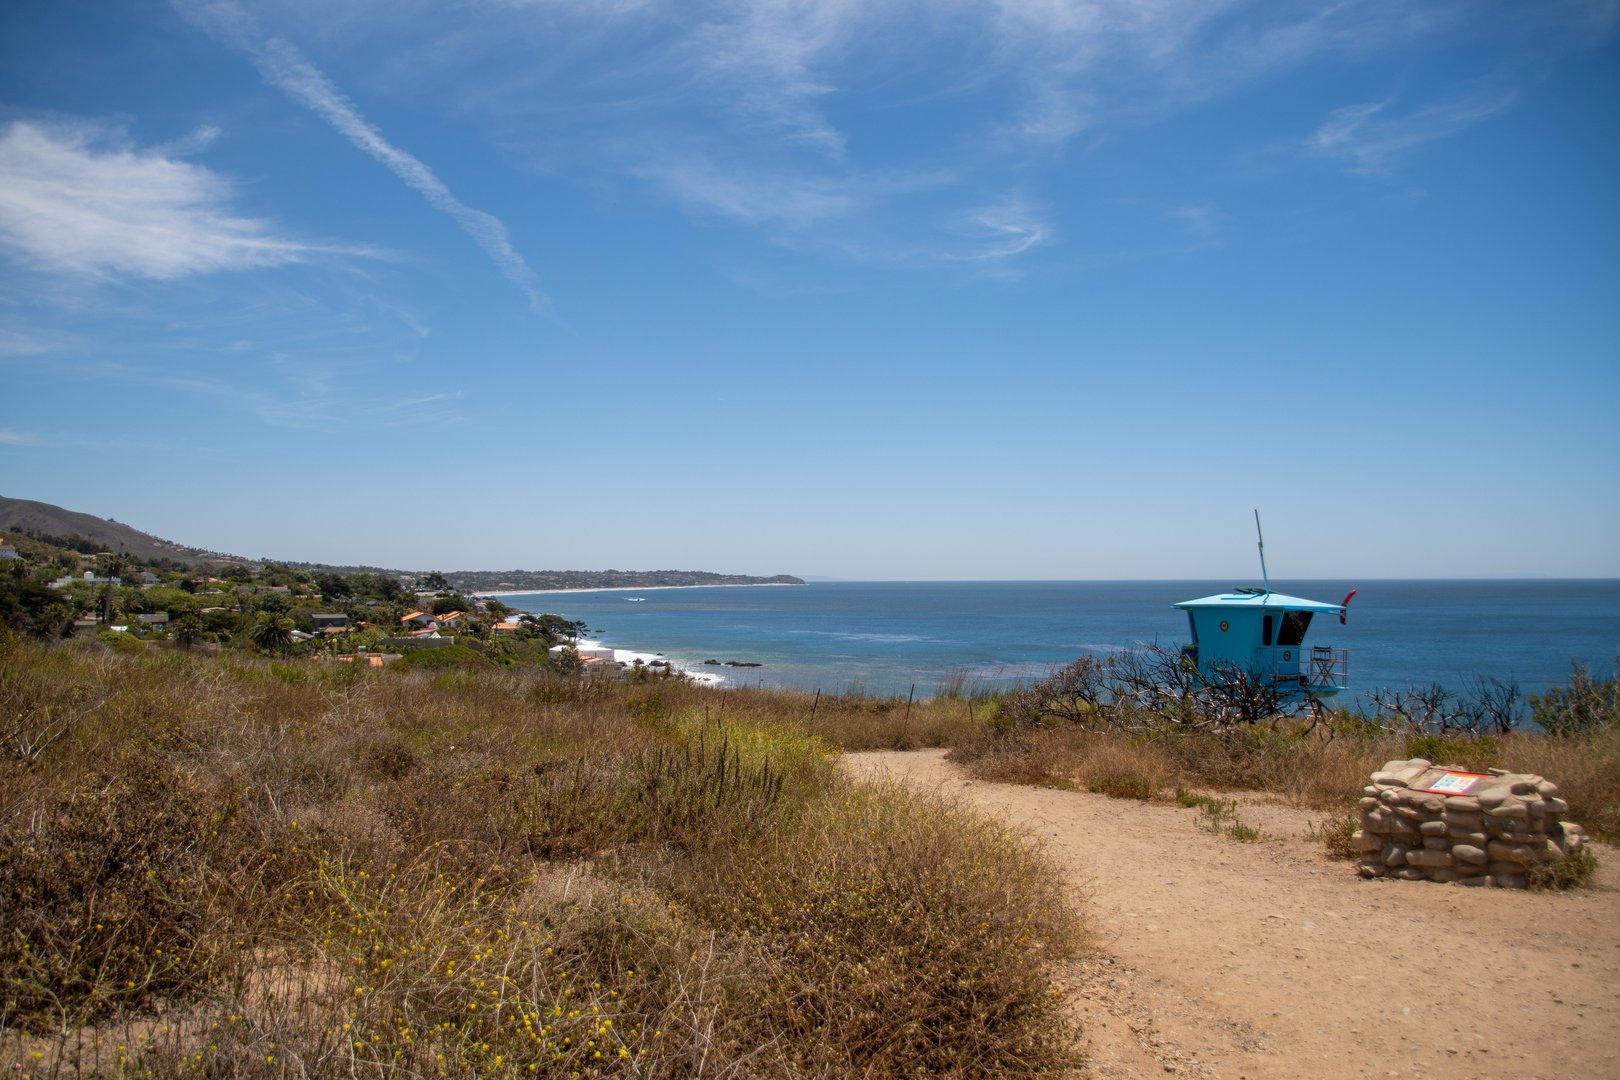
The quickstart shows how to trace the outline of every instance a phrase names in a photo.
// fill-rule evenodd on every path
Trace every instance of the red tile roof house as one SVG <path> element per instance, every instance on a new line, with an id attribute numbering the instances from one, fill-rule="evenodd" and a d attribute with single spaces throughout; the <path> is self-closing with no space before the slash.
<path id="1" fill-rule="evenodd" d="M 430 629 L 436 629 L 439 624 L 435 618 L 426 612 L 414 612 L 403 616 L 400 620 L 401 624 L 415 623 Z"/>

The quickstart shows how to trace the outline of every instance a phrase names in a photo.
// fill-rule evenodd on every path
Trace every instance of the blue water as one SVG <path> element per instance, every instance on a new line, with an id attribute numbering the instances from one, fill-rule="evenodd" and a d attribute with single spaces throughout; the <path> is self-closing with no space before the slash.
<path id="1" fill-rule="evenodd" d="M 589 624 L 587 637 L 618 648 L 662 655 L 681 667 L 724 674 L 727 684 L 889 695 L 929 696 L 955 677 L 976 690 L 1027 683 L 1084 653 L 1103 653 L 1145 642 L 1176 646 L 1188 639 L 1186 617 L 1172 603 L 1229 590 L 1234 582 L 1155 582 L 843 582 L 788 586 L 528 594 L 501 598 L 519 610 L 554 613 Z M 1319 615 L 1306 641 L 1350 650 L 1351 705 L 1372 689 L 1438 684 L 1460 691 L 1480 675 L 1516 680 L 1525 694 L 1567 682 L 1572 660 L 1588 664 L 1599 676 L 1612 676 L 1620 645 L 1620 580 L 1402 581 L 1359 582 L 1347 625 Z M 1350 588 L 1345 582 L 1277 581 L 1274 590 L 1336 604 Z M 759 662 L 760 668 L 704 667 L 710 659 Z"/>

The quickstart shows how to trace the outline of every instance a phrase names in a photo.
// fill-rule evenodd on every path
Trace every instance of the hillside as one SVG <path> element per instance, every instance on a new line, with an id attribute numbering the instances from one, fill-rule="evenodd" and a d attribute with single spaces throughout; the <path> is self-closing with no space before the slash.
<path id="1" fill-rule="evenodd" d="M 80 550 L 117 552 L 145 562 L 165 560 L 194 564 L 219 558 L 203 550 L 184 546 L 146 533 L 125 524 L 41 502 L 0 496 L 0 534 L 13 533 L 53 539 Z"/>
<path id="2" fill-rule="evenodd" d="M 184 546 L 157 537 L 115 521 L 37 501 L 0 497 L 0 534 L 28 536 L 88 554 L 103 551 L 121 553 L 142 562 L 173 561 L 188 564 L 239 562 L 257 565 L 258 561 Z M 443 575 L 450 587 L 469 592 L 508 590 L 549 590 L 591 588 L 632 588 L 666 586 L 758 584 L 804 584 L 802 579 L 788 575 L 769 577 L 682 570 L 629 571 L 529 570 L 464 570 Z M 422 569 L 405 570 L 370 566 L 342 566 L 322 563 L 286 562 L 287 566 L 312 572 L 375 573 L 402 579 L 423 575 Z"/>

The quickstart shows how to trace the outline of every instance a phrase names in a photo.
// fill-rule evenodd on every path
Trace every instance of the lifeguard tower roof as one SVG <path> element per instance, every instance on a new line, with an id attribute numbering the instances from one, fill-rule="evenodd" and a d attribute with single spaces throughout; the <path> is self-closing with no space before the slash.
<path id="1" fill-rule="evenodd" d="M 1345 605 L 1326 603 L 1273 592 L 1233 592 L 1180 602 L 1173 605 L 1177 609 L 1210 608 L 1249 609 L 1264 609 L 1332 614 L 1342 614 Z"/>

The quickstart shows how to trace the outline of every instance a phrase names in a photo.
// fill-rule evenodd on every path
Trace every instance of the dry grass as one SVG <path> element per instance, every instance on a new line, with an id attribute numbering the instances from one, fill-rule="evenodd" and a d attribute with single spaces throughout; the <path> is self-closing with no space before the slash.
<path id="1" fill-rule="evenodd" d="M 1597 838 L 1620 843 L 1620 730 L 1562 740 L 1525 733 L 1487 738 L 1413 739 L 1356 725 L 1278 725 L 1215 731 L 1163 730 L 1155 733 L 1124 735 L 1059 725 L 1030 728 L 983 728 L 956 746 L 951 755 L 982 779 L 1084 789 L 1103 792 L 1148 790 L 1160 798 L 1176 788 L 1271 792 L 1302 808 L 1338 812 L 1353 806 L 1370 774 L 1387 760 L 1417 756 L 1478 771 L 1493 767 L 1538 774 L 1556 782 L 1570 806 L 1567 816 Z"/>
<path id="2" fill-rule="evenodd" d="M 1301 806 L 1327 808 L 1355 802 L 1369 772 L 1400 750 L 1394 741 L 1336 738 L 1297 729 L 1244 728 L 1225 732 L 1166 731 L 1146 734 L 1120 734 L 1064 726 L 983 731 L 956 747 L 952 756 L 982 778 L 1099 790 L 1103 787 L 1131 786 L 1150 792 L 1151 797 L 1166 797 L 1178 787 L 1218 790 L 1253 790 L 1274 792 Z"/>
<path id="3" fill-rule="evenodd" d="M 0 700 L 21 725 L 5 735 L 0 797 L 0 1064 L 21 1075 L 331 1075 L 960 1076 L 1046 1071 L 1066 1063 L 1072 1040 L 1048 991 L 1044 961 L 1068 950 L 1076 932 L 1049 870 L 1021 844 L 981 821 L 900 791 L 854 786 L 831 768 L 834 738 L 872 746 L 943 739 L 969 722 L 967 701 L 920 704 L 714 691 L 673 682 L 621 685 L 527 677 L 504 670 L 382 671 L 138 651 L 37 647 L 0 642 Z"/>
<path id="4" fill-rule="evenodd" d="M 1245 726 L 1214 733 L 1137 723 L 1128 734 L 1006 723 L 995 700 L 946 695 L 924 701 L 709 689 L 675 681 L 617 684 L 488 670 L 384 671 L 97 647 L 0 644 L 0 1065 L 22 1075 L 440 1075 L 851 1076 L 1027 1074 L 1064 1067 L 1072 1044 L 1042 972 L 1075 941 L 1073 920 L 1041 858 L 993 826 L 922 796 L 851 784 L 830 766 L 836 750 L 946 745 L 980 777 L 1162 799 L 1181 789 L 1267 791 L 1328 814 L 1325 841 L 1377 765 L 1416 753 L 1476 769 L 1496 765 L 1552 778 L 1593 836 L 1620 841 L 1620 733 L 1415 742 L 1361 724 Z M 1213 828 L 1249 839 L 1232 815 L 1210 815 Z"/>
<path id="5" fill-rule="evenodd" d="M 1592 835 L 1609 843 L 1620 844 L 1620 729 L 1611 728 L 1591 736 L 1561 739 L 1519 738 L 1503 741 L 1495 764 L 1514 771 L 1539 774 L 1556 783 L 1570 807 L 1568 818 L 1581 824 Z"/>
<path id="6" fill-rule="evenodd" d="M 789 1018 L 790 1029 L 773 1031 L 784 1045 L 799 1048 L 790 1064 L 790 1075 L 1019 1075 L 1064 1061 L 1069 1034 L 1052 1013 L 1049 990 L 1021 967 L 1066 952 L 1076 938 L 1055 876 L 1009 832 L 946 802 L 884 786 L 856 785 L 811 808 L 788 827 L 762 835 L 752 844 L 714 854 L 700 872 L 661 884 L 703 920 L 751 943 L 766 967 L 767 1013 Z M 981 1037 L 1002 1027 L 1022 1033 L 1019 1040 Z"/>

